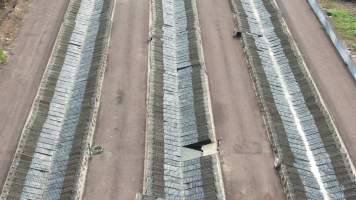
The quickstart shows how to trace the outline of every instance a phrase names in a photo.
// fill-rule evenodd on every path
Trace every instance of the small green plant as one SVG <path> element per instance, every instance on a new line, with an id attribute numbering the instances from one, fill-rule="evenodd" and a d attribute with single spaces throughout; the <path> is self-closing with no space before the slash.
<path id="1" fill-rule="evenodd" d="M 98 145 L 94 145 L 91 149 L 91 155 L 97 155 L 103 153 L 104 149 L 102 146 Z"/>
<path id="2" fill-rule="evenodd" d="M 6 51 L 5 51 L 2 49 L 0 49 L 0 64 L 3 64 L 7 62 L 7 58 L 8 58 Z"/>

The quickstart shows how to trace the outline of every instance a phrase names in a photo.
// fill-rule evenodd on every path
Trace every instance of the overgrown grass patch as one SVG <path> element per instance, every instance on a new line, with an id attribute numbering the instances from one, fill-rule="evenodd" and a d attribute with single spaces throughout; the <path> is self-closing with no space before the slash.
<path id="1" fill-rule="evenodd" d="M 337 29 L 339 29 L 345 36 L 350 37 L 356 37 L 356 16 L 353 15 L 349 12 L 340 8 L 335 8 L 333 9 L 329 9 L 327 10 L 333 22 Z"/>
<path id="2" fill-rule="evenodd" d="M 334 26 L 336 30 L 340 35 L 353 50 L 356 50 L 356 14 L 349 9 L 340 0 L 320 0 L 321 5 L 327 12 L 330 17 L 330 19 Z M 353 7 L 353 4 L 349 4 L 349 6 Z M 356 8 L 356 3 L 355 6 Z"/>

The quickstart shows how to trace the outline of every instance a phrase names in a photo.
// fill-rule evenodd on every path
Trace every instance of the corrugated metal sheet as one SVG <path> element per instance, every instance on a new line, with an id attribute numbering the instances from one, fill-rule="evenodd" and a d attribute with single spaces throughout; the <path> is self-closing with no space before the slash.
<path id="1" fill-rule="evenodd" d="M 143 199 L 224 199 L 221 177 L 218 168 L 218 160 L 217 155 L 202 156 L 200 150 L 189 149 L 189 145 L 201 143 L 209 143 L 215 141 L 212 125 L 211 114 L 208 105 L 207 81 L 204 67 L 202 60 L 200 37 L 198 31 L 198 24 L 196 2 L 189 0 L 152 0 L 152 24 L 151 29 L 152 38 L 150 46 L 150 65 L 148 99 L 147 137 L 145 142 L 147 143 L 145 173 Z"/>

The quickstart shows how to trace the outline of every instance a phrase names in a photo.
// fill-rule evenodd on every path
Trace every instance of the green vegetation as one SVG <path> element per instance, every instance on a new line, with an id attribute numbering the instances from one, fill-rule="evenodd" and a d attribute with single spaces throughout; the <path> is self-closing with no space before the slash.
<path id="1" fill-rule="evenodd" d="M 328 9 L 328 13 L 330 13 L 331 17 L 332 20 L 337 29 L 338 29 L 342 32 L 344 36 L 352 38 L 352 37 L 356 37 L 356 16 L 353 15 L 349 12 L 343 9 L 337 8 L 339 9 Z"/>
<path id="2" fill-rule="evenodd" d="M 352 49 L 356 49 L 356 15 L 352 10 L 352 9 L 347 9 L 345 5 L 341 3 L 343 1 L 337 0 L 321 0 L 321 4 L 327 11 L 327 12 L 331 19 L 331 21 L 335 27 L 337 32 L 343 37 L 350 46 Z M 351 6 L 351 7 L 355 7 L 354 10 L 356 7 L 356 3 L 355 6 Z"/>
<path id="3" fill-rule="evenodd" d="M 97 155 L 103 153 L 104 149 L 102 146 L 98 145 L 94 145 L 91 149 L 91 155 Z"/>
<path id="4" fill-rule="evenodd" d="M 0 49 L 0 64 L 3 64 L 7 62 L 7 58 L 8 58 L 7 54 L 4 50 Z"/>

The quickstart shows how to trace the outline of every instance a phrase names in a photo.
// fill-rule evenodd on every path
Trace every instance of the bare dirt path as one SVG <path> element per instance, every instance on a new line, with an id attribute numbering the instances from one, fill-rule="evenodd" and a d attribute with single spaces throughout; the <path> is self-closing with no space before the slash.
<path id="1" fill-rule="evenodd" d="M 276 173 L 273 166 L 273 157 L 255 95 L 253 89 L 252 82 L 249 77 L 248 69 L 243 52 L 241 42 L 232 38 L 233 23 L 233 19 L 228 0 L 219 1 L 211 0 L 199 0 L 198 5 L 201 27 L 205 59 L 208 72 L 213 111 L 216 129 L 217 137 L 222 139 L 221 150 L 222 168 L 227 199 L 235 200 L 252 199 L 278 200 L 286 198 L 281 187 L 279 178 Z"/>
<path id="2" fill-rule="evenodd" d="M 327 37 L 318 21 L 306 1 L 286 0 L 277 0 L 283 15 L 299 47 L 315 81 L 328 108 L 334 118 L 343 140 L 349 152 L 354 164 L 356 165 L 356 90 L 355 82 L 340 59 L 332 44 Z"/>
<path id="3" fill-rule="evenodd" d="M 33 0 L 30 8 L 23 21 L 23 25 L 15 42 L 12 56 L 8 64 L 0 67 L 0 159 L 0 188 L 2 188 L 17 145 L 18 140 L 39 85 L 41 77 L 48 61 L 49 57 L 69 0 Z"/>
<path id="4" fill-rule="evenodd" d="M 124 200 L 135 199 L 135 194 L 142 191 L 144 162 L 145 140 L 146 95 L 148 39 L 149 1 L 143 0 L 117 0 L 116 10 L 114 18 L 109 58 L 104 79 L 101 104 L 95 136 L 94 143 L 104 146 L 104 153 L 93 157 L 89 163 L 89 168 L 85 190 L 84 199 L 89 200 L 109 200 L 113 199 Z"/>

